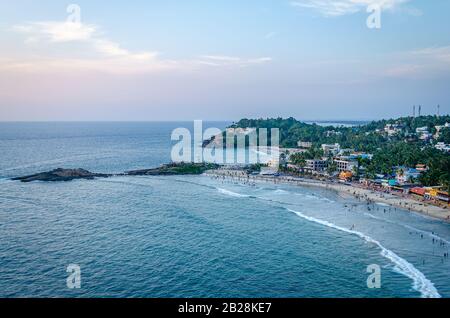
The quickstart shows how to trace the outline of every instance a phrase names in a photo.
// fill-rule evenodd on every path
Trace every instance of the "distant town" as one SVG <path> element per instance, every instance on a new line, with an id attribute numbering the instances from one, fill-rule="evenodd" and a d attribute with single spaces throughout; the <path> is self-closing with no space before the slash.
<path id="1" fill-rule="evenodd" d="M 250 127 L 261 128 L 280 128 L 280 161 L 262 165 L 256 173 L 267 176 L 280 174 L 306 177 L 326 181 L 346 183 L 388 193 L 396 193 L 415 197 L 417 199 L 448 208 L 450 180 L 450 116 L 413 116 L 395 119 L 376 121 L 360 126 L 348 127 L 322 126 L 300 122 L 293 118 L 283 119 L 242 119 L 230 127 L 244 130 Z"/>

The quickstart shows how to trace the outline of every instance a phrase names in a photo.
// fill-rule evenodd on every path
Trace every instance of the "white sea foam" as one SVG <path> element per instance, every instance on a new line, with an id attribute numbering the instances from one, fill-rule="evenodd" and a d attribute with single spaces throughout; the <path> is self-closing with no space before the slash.
<path id="1" fill-rule="evenodd" d="M 246 195 L 238 193 L 228 190 L 221 188 L 217 188 L 217 189 L 220 193 L 234 197 L 251 197 L 248 195 Z"/>
<path id="2" fill-rule="evenodd" d="M 439 293 L 432 282 L 425 277 L 426 276 L 410 263 L 396 254 L 392 251 L 384 247 L 381 243 L 370 237 L 358 231 L 347 229 L 336 225 L 327 221 L 314 218 L 303 214 L 303 213 L 289 209 L 286 209 L 289 211 L 304 219 L 347 233 L 358 236 L 367 242 L 378 246 L 381 250 L 380 255 L 389 260 L 395 265 L 396 271 L 412 279 L 413 283 L 412 287 L 420 293 L 422 298 L 439 298 L 441 297 Z"/>

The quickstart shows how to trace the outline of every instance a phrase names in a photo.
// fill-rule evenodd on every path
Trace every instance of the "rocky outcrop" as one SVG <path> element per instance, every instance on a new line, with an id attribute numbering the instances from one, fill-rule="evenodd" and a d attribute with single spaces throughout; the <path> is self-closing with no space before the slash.
<path id="1" fill-rule="evenodd" d="M 54 170 L 21 177 L 13 178 L 12 180 L 24 182 L 41 181 L 53 182 L 62 181 L 70 181 L 76 179 L 86 179 L 103 178 L 111 176 L 107 174 L 93 173 L 83 169 L 67 169 L 59 168 Z"/>
<path id="2" fill-rule="evenodd" d="M 207 170 L 214 169 L 218 167 L 218 166 L 214 164 L 204 163 L 174 163 L 170 164 L 167 164 L 157 168 L 129 171 L 124 174 L 132 176 L 157 175 L 198 175 L 203 173 Z"/>
<path id="3" fill-rule="evenodd" d="M 205 163 L 172 163 L 170 164 L 163 165 L 157 168 L 130 171 L 117 175 L 140 176 L 174 175 L 198 175 L 204 173 L 205 171 L 218 168 L 219 166 L 215 164 Z M 91 180 L 95 178 L 106 178 L 114 175 L 109 174 L 93 173 L 83 169 L 67 169 L 59 168 L 54 170 L 21 177 L 14 178 L 11 180 L 24 182 L 43 181 L 52 182 L 65 181 L 69 181 L 77 179 L 86 179 Z"/>

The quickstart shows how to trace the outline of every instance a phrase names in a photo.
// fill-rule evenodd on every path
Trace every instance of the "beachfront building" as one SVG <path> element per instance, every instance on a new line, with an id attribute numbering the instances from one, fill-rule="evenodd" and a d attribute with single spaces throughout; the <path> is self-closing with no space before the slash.
<path id="1" fill-rule="evenodd" d="M 277 168 L 272 166 L 267 166 L 269 167 L 261 167 L 260 174 L 260 175 L 265 176 L 273 176 L 278 175 L 279 172 Z"/>
<path id="2" fill-rule="evenodd" d="M 358 166 L 358 162 L 355 160 L 353 160 L 349 157 L 341 157 L 333 159 L 333 161 L 336 165 L 337 171 L 340 172 L 349 172 L 347 171 L 353 172 Z"/>
<path id="3" fill-rule="evenodd" d="M 332 155 L 337 155 L 341 150 L 339 142 L 334 144 L 322 144 L 321 146 L 323 151 L 325 155 L 325 156 Z"/>
<path id="4" fill-rule="evenodd" d="M 404 167 L 405 166 L 401 166 L 399 167 L 394 167 L 395 173 L 395 179 L 398 183 L 399 184 L 403 184 L 410 183 L 419 178 L 422 172 L 414 168 Z"/>
<path id="5" fill-rule="evenodd" d="M 324 172 L 327 168 L 328 165 L 326 160 L 316 159 L 312 159 L 314 160 L 306 160 L 306 163 L 304 169 L 310 172 Z"/>

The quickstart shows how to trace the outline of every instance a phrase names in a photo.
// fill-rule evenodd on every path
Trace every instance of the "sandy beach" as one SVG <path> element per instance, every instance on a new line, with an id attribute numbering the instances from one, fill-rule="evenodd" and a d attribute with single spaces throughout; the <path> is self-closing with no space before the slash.
<path id="1" fill-rule="evenodd" d="M 254 182 L 261 182 L 280 183 L 299 186 L 314 187 L 322 188 L 335 191 L 343 195 L 351 196 L 363 201 L 374 203 L 383 204 L 409 211 L 418 213 L 450 223 L 450 209 L 447 209 L 423 202 L 407 197 L 402 197 L 398 195 L 376 191 L 342 183 L 334 183 L 302 178 L 287 176 L 274 176 L 248 175 L 242 171 L 215 170 L 205 172 L 205 175 L 219 177 L 236 179 L 237 181 Z"/>

